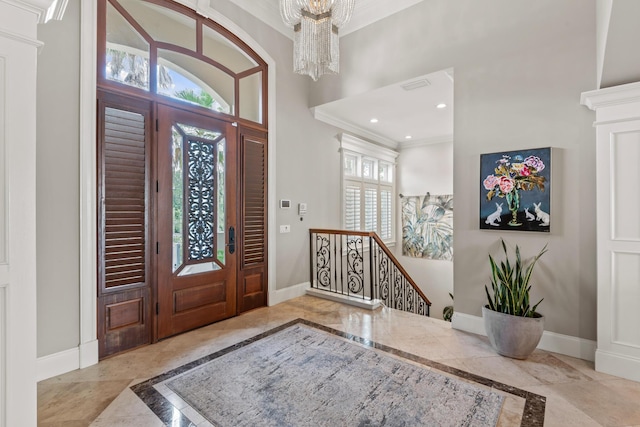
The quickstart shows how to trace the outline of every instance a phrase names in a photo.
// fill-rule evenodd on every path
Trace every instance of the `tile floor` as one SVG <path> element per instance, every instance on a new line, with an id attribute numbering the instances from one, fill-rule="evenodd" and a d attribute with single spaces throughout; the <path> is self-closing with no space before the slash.
<path id="1" fill-rule="evenodd" d="M 163 425 L 148 407 L 128 388 L 132 385 L 259 334 L 294 319 L 302 318 L 449 366 L 547 397 L 544 426 L 640 426 L 640 384 L 596 372 L 591 362 L 538 350 L 527 360 L 521 361 L 498 356 L 490 347 L 485 337 L 454 330 L 445 322 L 384 308 L 372 312 L 312 297 L 304 296 L 272 307 L 260 309 L 105 360 L 94 366 L 42 381 L 38 385 L 38 425 L 43 427 L 116 426 L 150 427 Z M 504 405 L 500 426 L 520 425 L 516 401 Z"/>

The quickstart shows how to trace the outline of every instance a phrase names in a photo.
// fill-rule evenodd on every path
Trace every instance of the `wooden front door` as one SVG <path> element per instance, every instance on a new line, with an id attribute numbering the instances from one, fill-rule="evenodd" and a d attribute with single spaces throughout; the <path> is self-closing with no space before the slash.
<path id="1" fill-rule="evenodd" d="M 236 315 L 237 211 L 236 207 L 237 177 L 237 144 L 236 129 L 232 124 L 183 110 L 158 104 L 157 177 L 157 246 L 156 250 L 157 292 L 157 312 L 158 340 L 163 338 Z"/>

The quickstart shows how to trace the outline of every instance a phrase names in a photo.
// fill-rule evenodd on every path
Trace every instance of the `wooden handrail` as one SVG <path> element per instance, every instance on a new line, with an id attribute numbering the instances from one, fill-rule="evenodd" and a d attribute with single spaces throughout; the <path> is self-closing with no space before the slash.
<path id="1" fill-rule="evenodd" d="M 358 231 L 348 230 L 323 229 L 309 229 L 310 234 L 333 234 L 342 235 L 365 236 L 372 236 L 376 234 L 373 232 Z"/>
<path id="2" fill-rule="evenodd" d="M 423 298 L 427 305 L 431 306 L 431 302 L 424 294 L 411 277 L 402 266 L 386 245 L 379 236 L 375 232 L 371 232 L 371 234 L 374 239 L 390 259 L 395 266 L 406 278 L 407 280 L 412 286 L 417 293 Z"/>
<path id="3" fill-rule="evenodd" d="M 414 289 L 422 298 L 429 307 L 431 303 L 408 273 L 399 262 L 379 236 L 375 232 L 371 232 L 347 230 L 323 229 L 309 229 L 310 235 L 315 234 L 333 234 L 340 235 L 359 236 L 372 237 L 392 262 L 397 269 L 403 274 Z"/>

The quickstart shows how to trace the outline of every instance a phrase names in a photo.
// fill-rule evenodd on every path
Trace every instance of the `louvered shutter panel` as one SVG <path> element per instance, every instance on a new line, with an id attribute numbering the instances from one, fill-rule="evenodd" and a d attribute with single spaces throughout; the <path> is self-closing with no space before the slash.
<path id="1" fill-rule="evenodd" d="M 151 337 L 149 266 L 149 256 L 147 231 L 148 202 L 147 177 L 149 166 L 150 129 L 149 124 L 150 106 L 148 102 L 132 100 L 124 97 L 99 93 L 98 178 L 99 184 L 98 227 L 98 337 L 100 358 L 150 343 Z"/>
<path id="2" fill-rule="evenodd" d="M 365 188 L 364 209 L 364 214 L 365 227 L 364 231 L 372 231 L 377 232 L 377 190 L 373 188 Z"/>
<path id="3" fill-rule="evenodd" d="M 345 230 L 360 230 L 360 187 L 347 185 L 344 190 L 345 204 Z"/>
<path id="4" fill-rule="evenodd" d="M 244 267 L 256 264 L 263 264 L 265 257 L 266 227 L 265 172 L 265 152 L 263 143 L 245 138 L 244 143 L 244 177 L 245 181 L 243 199 L 244 204 L 243 227 L 244 236 L 242 261 Z"/>
<path id="5" fill-rule="evenodd" d="M 241 255 L 238 279 L 238 312 L 241 313 L 267 304 L 268 277 L 267 272 L 267 168 L 267 143 L 266 134 L 240 127 L 241 193 L 240 215 L 241 225 Z"/>
<path id="6" fill-rule="evenodd" d="M 104 119 L 105 132 L 103 153 L 104 161 L 104 288 L 110 288 L 117 286 L 141 284 L 145 282 L 145 175 L 145 119 L 143 114 L 106 107 Z"/>
<path id="7" fill-rule="evenodd" d="M 380 223 L 381 221 L 380 230 L 380 237 L 383 239 L 391 239 L 391 230 L 392 226 L 391 217 L 392 212 L 391 211 L 391 191 L 387 190 L 380 190 Z"/>

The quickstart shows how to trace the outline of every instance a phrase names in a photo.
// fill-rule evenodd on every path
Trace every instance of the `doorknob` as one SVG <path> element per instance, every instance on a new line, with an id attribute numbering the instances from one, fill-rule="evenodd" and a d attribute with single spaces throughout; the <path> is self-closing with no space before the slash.
<path id="1" fill-rule="evenodd" d="M 232 254 L 235 252 L 235 230 L 233 226 L 232 225 L 229 229 L 229 241 L 227 245 L 229 249 L 229 253 Z"/>

